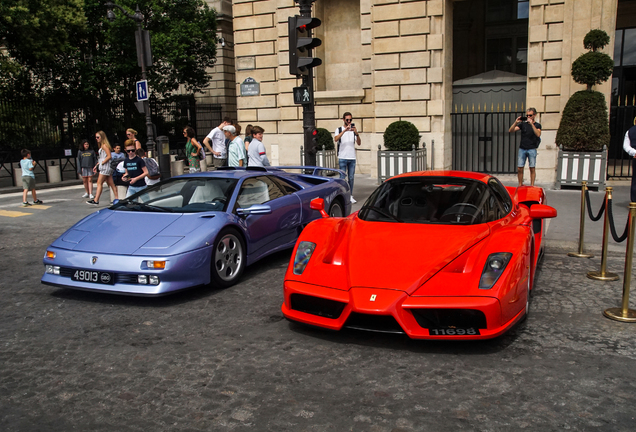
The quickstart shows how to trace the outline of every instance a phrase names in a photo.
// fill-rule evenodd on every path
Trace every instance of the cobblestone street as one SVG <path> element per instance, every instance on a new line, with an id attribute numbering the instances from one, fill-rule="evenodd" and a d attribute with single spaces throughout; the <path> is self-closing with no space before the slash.
<path id="1" fill-rule="evenodd" d="M 64 214 L 48 218 L 37 212 L 28 218 L 3 219 L 0 228 L 2 263 L 0 274 L 0 431 L 56 431 L 237 430 L 337 431 L 534 430 L 596 430 L 629 431 L 636 429 L 636 326 L 604 319 L 602 310 L 620 305 L 622 282 L 596 282 L 585 277 L 586 271 L 598 269 L 600 257 L 583 261 L 548 251 L 538 275 L 529 319 L 501 338 L 483 342 L 432 342 L 411 340 L 403 336 L 347 331 L 333 333 L 304 327 L 285 321 L 281 316 L 282 280 L 290 253 L 277 254 L 248 269 L 241 283 L 226 290 L 201 288 L 162 298 L 134 298 L 67 290 L 41 285 L 41 258 L 46 246 L 82 215 L 93 211 L 85 205 L 67 202 Z M 622 274 L 623 255 L 611 255 L 608 269 Z"/>

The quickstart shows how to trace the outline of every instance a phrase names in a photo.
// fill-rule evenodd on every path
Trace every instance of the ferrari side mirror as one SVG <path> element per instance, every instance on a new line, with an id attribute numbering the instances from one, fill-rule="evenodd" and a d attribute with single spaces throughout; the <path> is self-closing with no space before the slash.
<path id="1" fill-rule="evenodd" d="M 533 204 L 530 209 L 530 218 L 536 219 L 553 218 L 557 216 L 557 210 L 547 205 L 537 204 Z"/>
<path id="2" fill-rule="evenodd" d="M 321 214 L 322 217 L 325 218 L 329 217 L 328 213 L 324 210 L 324 199 L 320 198 L 314 198 L 310 203 L 310 208 L 314 210 L 318 210 Z"/>

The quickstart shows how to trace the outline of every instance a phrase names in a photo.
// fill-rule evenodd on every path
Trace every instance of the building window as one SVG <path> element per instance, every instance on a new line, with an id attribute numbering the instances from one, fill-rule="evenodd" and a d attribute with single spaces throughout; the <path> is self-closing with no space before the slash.
<path id="1" fill-rule="evenodd" d="M 316 36 L 322 40 L 322 45 L 315 50 L 317 56 L 323 60 L 323 64 L 315 69 L 316 82 L 318 91 L 328 91 L 358 89 L 362 88 L 362 68 L 360 6 L 360 1 L 323 0 L 316 3 L 316 16 L 321 19 L 322 25 L 316 29 Z"/>

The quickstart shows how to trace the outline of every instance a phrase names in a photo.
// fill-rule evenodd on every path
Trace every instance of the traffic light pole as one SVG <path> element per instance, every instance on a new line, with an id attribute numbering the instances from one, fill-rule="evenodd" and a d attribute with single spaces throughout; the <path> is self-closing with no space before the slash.
<path id="1" fill-rule="evenodd" d="M 306 166 L 316 166 L 316 148 L 314 148 L 312 133 L 315 127 L 315 115 L 313 99 L 314 89 L 314 79 L 313 68 L 309 68 L 309 73 L 306 75 L 302 75 L 302 85 L 307 87 L 311 95 L 311 103 L 307 104 L 303 104 L 303 120 L 305 163 Z M 294 0 L 299 4 L 300 16 L 311 18 L 312 4 L 315 0 Z M 308 32 L 308 37 L 311 37 L 311 28 Z M 311 50 L 309 55 L 311 58 Z"/>

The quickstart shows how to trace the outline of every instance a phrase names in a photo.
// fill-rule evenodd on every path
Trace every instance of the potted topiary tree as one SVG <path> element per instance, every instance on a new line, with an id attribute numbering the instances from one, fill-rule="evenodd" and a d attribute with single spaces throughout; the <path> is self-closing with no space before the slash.
<path id="1" fill-rule="evenodd" d="M 383 135 L 385 151 L 381 150 L 381 146 L 378 146 L 378 175 L 379 183 L 392 176 L 407 172 L 425 170 L 427 161 L 425 144 L 419 149 L 420 136 L 417 127 L 409 121 L 395 121 L 388 126 Z"/>
<path id="2" fill-rule="evenodd" d="M 597 91 L 591 90 L 593 86 L 606 81 L 613 72 L 614 62 L 610 56 L 599 51 L 609 43 L 610 38 L 605 31 L 596 29 L 588 32 L 584 39 L 584 47 L 590 51 L 581 55 L 573 62 L 571 71 L 573 79 L 578 83 L 586 85 L 586 89 L 574 93 L 568 101 L 563 111 L 555 142 L 559 147 L 559 153 L 557 171 L 557 187 L 565 185 L 580 186 L 585 179 L 591 187 L 602 187 L 605 183 L 607 156 L 607 145 L 610 139 L 608 112 L 604 95 Z"/>

